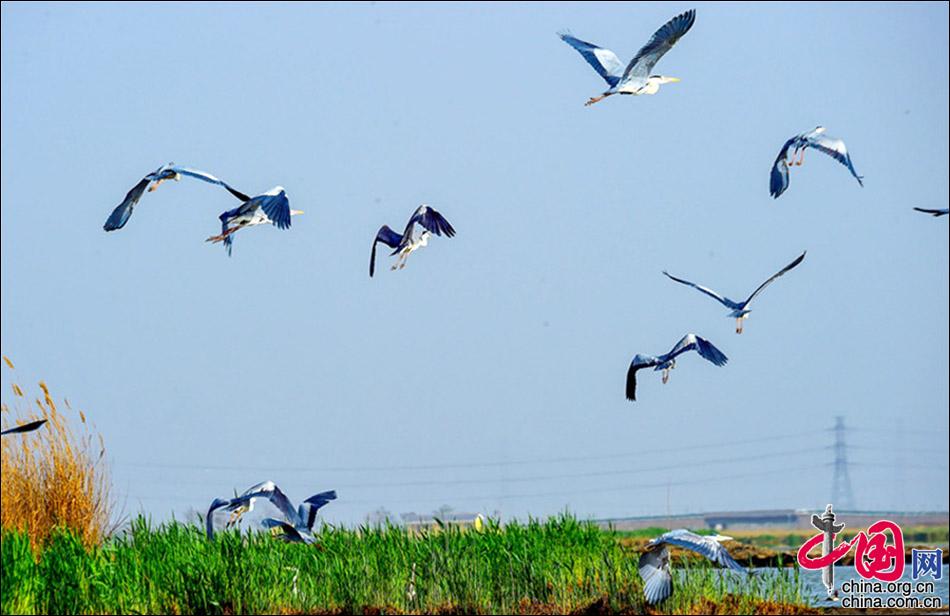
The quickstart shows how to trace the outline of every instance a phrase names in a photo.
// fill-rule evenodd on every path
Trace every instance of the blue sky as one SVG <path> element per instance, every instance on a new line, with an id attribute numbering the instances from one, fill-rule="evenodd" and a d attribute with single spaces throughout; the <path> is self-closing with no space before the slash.
<path id="1" fill-rule="evenodd" d="M 850 427 L 851 478 L 858 507 L 878 509 L 948 508 L 948 221 L 917 214 L 911 207 L 946 207 L 948 156 L 948 5 L 804 4 L 300 5 L 2 4 L 2 351 L 18 364 L 15 376 L 3 370 L 3 400 L 9 403 L 11 378 L 25 385 L 42 378 L 91 418 L 105 439 L 120 508 L 164 518 L 270 478 L 295 498 L 336 487 L 341 497 L 324 511 L 330 521 L 356 522 L 374 508 L 426 512 L 446 503 L 460 510 L 545 515 L 565 509 L 595 517 L 726 509 L 825 506 L 830 492 L 831 426 L 840 414 Z M 108 235 L 100 228 L 111 210 L 143 175 L 169 160 L 210 171 L 251 195 L 282 184 L 301 215 L 289 231 L 258 227 L 238 234 L 233 259 L 205 241 L 234 200 L 215 186 L 186 180 L 146 195 L 126 228 Z M 584 107 L 605 85 L 577 53 L 555 37 L 560 29 L 613 49 L 625 62 L 669 17 L 696 6 L 696 25 L 657 66 L 657 72 L 682 78 L 653 97 L 616 97 Z M 399 228 L 422 201 L 439 209 L 459 231 L 454 239 L 436 238 L 400 271 L 367 276 L 370 244 L 381 223 Z M 865 188 L 830 158 L 811 151 L 779 201 L 768 196 L 768 169 L 785 139 L 819 124 L 846 141 Z M 665 387 L 653 372 L 641 378 L 638 403 L 623 399 L 624 374 L 634 353 L 664 353 L 688 330 L 708 337 L 731 358 L 724 369 L 685 356 Z M 732 295 L 744 295 L 806 249 L 806 261 L 759 296 L 742 336 L 715 302 L 662 276 L 664 269 Z"/>

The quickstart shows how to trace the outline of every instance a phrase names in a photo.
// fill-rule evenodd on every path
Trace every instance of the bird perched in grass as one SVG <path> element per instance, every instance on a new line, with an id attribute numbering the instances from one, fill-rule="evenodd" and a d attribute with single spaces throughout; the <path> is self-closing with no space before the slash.
<path id="1" fill-rule="evenodd" d="M 369 270 L 370 277 L 374 276 L 377 244 L 381 242 L 394 249 L 391 255 L 399 255 L 396 263 L 392 265 L 391 270 L 402 269 L 411 253 L 427 245 L 431 233 L 440 236 L 444 234 L 450 238 L 455 235 L 455 231 L 451 224 L 436 210 L 427 205 L 423 204 L 416 209 L 407 224 L 402 234 L 395 232 L 388 225 L 383 225 L 379 230 L 373 242 Z M 413 234 L 417 223 L 424 229 L 418 237 Z"/>
<path id="2" fill-rule="evenodd" d="M 104 231 L 114 231 L 125 226 L 132 214 L 134 208 L 146 191 L 151 192 L 157 189 L 163 182 L 171 180 L 178 181 L 184 176 L 194 178 L 223 187 L 236 197 L 244 201 L 249 197 L 237 191 L 220 179 L 206 172 L 179 166 L 169 163 L 148 174 L 135 186 L 129 191 L 123 200 L 113 211 L 104 225 Z"/>
<path id="3" fill-rule="evenodd" d="M 736 319 L 736 333 L 741 334 L 743 330 L 743 323 L 751 311 L 748 307 L 752 300 L 772 282 L 801 263 L 807 253 L 803 252 L 799 257 L 764 282 L 744 301 L 734 301 L 708 288 L 686 280 L 675 277 L 665 271 L 663 273 L 672 280 L 694 288 L 718 301 L 731 311 L 727 316 Z"/>
<path id="4" fill-rule="evenodd" d="M 273 481 L 265 481 L 250 488 L 241 495 L 231 499 L 216 498 L 212 502 L 206 514 L 206 532 L 209 539 L 213 539 L 214 534 L 213 515 L 216 511 L 223 508 L 231 514 L 227 527 L 236 524 L 245 513 L 252 511 L 256 500 L 262 498 L 269 500 L 282 514 L 285 519 L 266 518 L 261 522 L 264 527 L 279 533 L 282 539 L 291 542 L 300 542 L 310 544 L 315 542 L 312 532 L 317 512 L 324 505 L 337 498 L 336 492 L 332 490 L 319 493 L 309 497 L 296 509 L 288 498 Z"/>
<path id="5" fill-rule="evenodd" d="M 640 369 L 653 367 L 655 371 L 662 371 L 662 383 L 667 383 L 669 379 L 669 374 L 676 364 L 676 357 L 686 352 L 694 350 L 698 352 L 700 356 L 717 366 L 722 366 L 726 364 L 728 359 L 725 355 L 707 340 L 689 332 L 667 353 L 657 357 L 638 354 L 634 357 L 628 370 L 626 384 L 626 398 L 631 401 L 636 401 L 636 374 Z"/>
<path id="6" fill-rule="evenodd" d="M 656 604 L 673 595 L 673 589 L 668 546 L 675 546 L 693 551 L 713 562 L 734 571 L 745 572 L 745 568 L 734 560 L 720 542 L 732 540 L 731 537 L 720 535 L 701 536 L 684 529 L 677 529 L 663 534 L 649 542 L 639 560 L 638 567 L 643 583 L 645 597 L 648 603 Z"/>
<path id="7" fill-rule="evenodd" d="M 857 174 L 843 140 L 827 136 L 824 126 L 819 126 L 814 129 L 795 136 L 785 142 L 773 164 L 770 177 L 770 193 L 773 198 L 778 198 L 789 187 L 789 167 L 803 165 L 805 150 L 809 148 L 813 148 L 830 156 L 846 167 L 863 188 L 863 177 Z M 796 162 L 796 155 L 800 156 Z"/>
<path id="8" fill-rule="evenodd" d="M 657 63 L 694 24 L 696 14 L 695 10 L 689 10 L 673 18 L 656 31 L 651 38 L 625 67 L 614 52 L 577 38 L 567 33 L 559 33 L 560 38 L 579 52 L 582 56 L 607 83 L 611 87 L 599 96 L 590 98 L 584 106 L 589 106 L 605 98 L 615 94 L 630 95 L 652 95 L 657 93 L 661 85 L 681 81 L 677 78 L 650 74 Z"/>

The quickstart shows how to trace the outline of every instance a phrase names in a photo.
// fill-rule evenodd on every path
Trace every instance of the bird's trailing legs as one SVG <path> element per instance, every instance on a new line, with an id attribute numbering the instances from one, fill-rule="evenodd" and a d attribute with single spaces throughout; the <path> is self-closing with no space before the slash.
<path id="1" fill-rule="evenodd" d="M 670 375 L 670 368 L 667 368 L 662 370 L 662 383 L 665 384 L 669 381 Z"/>
<path id="2" fill-rule="evenodd" d="M 736 333 L 740 335 L 743 331 L 743 318 L 739 317 L 741 318 L 737 318 L 736 323 Z"/>
<path id="3" fill-rule="evenodd" d="M 613 95 L 610 93 L 606 93 L 602 95 L 595 97 L 591 97 L 585 104 L 585 106 L 590 106 L 602 100 L 607 97 Z"/>
<path id="4" fill-rule="evenodd" d="M 206 243 L 207 242 L 217 243 L 222 241 L 234 232 L 243 227 L 237 226 L 230 228 L 226 231 L 219 235 L 213 236 L 206 239 Z"/>
<path id="5" fill-rule="evenodd" d="M 802 166 L 803 164 L 805 149 L 803 148 L 792 153 L 792 160 L 789 164 L 789 166 Z M 798 162 L 794 160 L 794 159 L 796 152 L 799 156 Z"/>
<path id="6" fill-rule="evenodd" d="M 391 267 L 391 270 L 394 271 L 397 269 L 402 269 L 405 267 L 407 259 L 409 255 L 409 251 L 404 251 L 400 253 L 396 263 Z"/>

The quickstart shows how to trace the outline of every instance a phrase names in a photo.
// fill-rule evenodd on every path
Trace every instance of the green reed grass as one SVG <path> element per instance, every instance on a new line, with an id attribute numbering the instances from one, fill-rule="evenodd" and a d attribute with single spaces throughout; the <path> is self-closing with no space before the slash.
<path id="1" fill-rule="evenodd" d="M 366 608 L 378 608 L 385 613 L 420 613 L 438 611 L 478 613 L 570 612 L 604 599 L 611 610 L 644 611 L 636 554 L 622 548 L 615 535 L 565 515 L 545 521 L 501 526 L 491 521 L 483 532 L 449 527 L 412 533 L 397 527 L 347 529 L 324 527 L 319 535 L 319 547 L 283 543 L 264 533 L 224 532 L 209 542 L 199 527 L 174 522 L 153 528 L 141 517 L 101 546 L 86 547 L 71 531 L 54 532 L 35 557 L 26 534 L 12 530 L 2 534 L 2 613 L 283 613 L 361 612 Z M 801 600 L 800 585 L 761 576 L 735 576 L 693 564 L 678 579 L 675 597 L 659 608 L 663 611 L 688 612 L 702 601 L 717 602 L 733 595 L 742 597 L 733 613 L 765 601 L 793 603 Z"/>

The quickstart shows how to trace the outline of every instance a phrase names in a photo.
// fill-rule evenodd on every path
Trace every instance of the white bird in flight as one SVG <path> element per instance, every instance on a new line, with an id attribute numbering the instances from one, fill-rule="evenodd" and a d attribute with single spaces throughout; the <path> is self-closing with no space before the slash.
<path id="1" fill-rule="evenodd" d="M 673 589 L 668 546 L 671 545 L 687 549 L 697 553 L 717 564 L 735 571 L 743 572 L 747 570 L 732 558 L 720 542 L 732 540 L 731 537 L 720 535 L 701 536 L 684 529 L 677 529 L 668 532 L 654 539 L 647 544 L 645 552 L 640 556 L 638 567 L 643 583 L 645 597 L 648 603 L 656 604 L 673 595 Z"/>
<path id="2" fill-rule="evenodd" d="M 256 500 L 262 498 L 268 499 L 283 514 L 284 520 L 265 518 L 261 524 L 267 528 L 281 530 L 283 540 L 291 542 L 315 543 L 312 533 L 317 511 L 323 506 L 337 498 L 336 492 L 332 490 L 316 494 L 308 498 L 296 509 L 288 498 L 273 481 L 265 481 L 249 488 L 241 495 L 231 499 L 216 498 L 212 502 L 206 514 L 206 533 L 209 539 L 213 539 L 214 535 L 213 515 L 218 509 L 225 508 L 231 515 L 228 523 L 229 527 L 236 523 L 243 514 L 252 511 Z"/>
<path id="3" fill-rule="evenodd" d="M 657 63 L 693 25 L 696 14 L 695 10 L 689 10 L 673 18 L 655 32 L 651 38 L 638 52 L 625 68 L 615 53 L 610 50 L 576 38 L 567 33 L 559 33 L 560 38 L 577 50 L 607 83 L 611 87 L 599 96 L 590 98 L 584 106 L 589 106 L 605 98 L 615 94 L 630 95 L 652 95 L 657 93 L 661 85 L 681 81 L 677 78 L 650 74 Z"/>
<path id="4" fill-rule="evenodd" d="M 863 188 L 863 177 L 857 174 L 843 140 L 827 136 L 825 127 L 819 126 L 814 129 L 797 135 L 786 141 L 773 164 L 770 177 L 770 193 L 773 198 L 778 198 L 789 186 L 789 168 L 793 166 L 801 166 L 804 161 L 804 154 L 806 149 L 811 147 L 832 157 L 847 168 Z M 794 161 L 796 155 L 800 157 Z"/>
<path id="5" fill-rule="evenodd" d="M 303 211 L 289 208 L 289 200 L 283 187 L 277 186 L 262 194 L 252 198 L 244 196 L 242 205 L 222 213 L 219 217 L 222 229 L 221 234 L 207 238 L 208 242 L 216 243 L 223 242 L 229 257 L 233 247 L 233 234 L 244 228 L 264 224 L 271 224 L 280 229 L 290 229 L 292 216 L 303 214 Z"/>
<path id="6" fill-rule="evenodd" d="M 638 354 L 633 358 L 628 370 L 626 384 L 626 398 L 631 401 L 636 401 L 636 372 L 641 369 L 653 367 L 655 371 L 663 371 L 662 381 L 665 385 L 669 379 L 669 374 L 676 364 L 676 357 L 686 352 L 693 350 L 697 351 L 700 356 L 717 366 L 722 366 L 726 364 L 728 359 L 724 354 L 707 340 L 692 333 L 688 333 L 678 342 L 670 352 L 657 357 Z"/>
<path id="7" fill-rule="evenodd" d="M 748 307 L 752 300 L 773 281 L 801 263 L 805 257 L 806 251 L 785 267 L 763 283 L 745 300 L 738 302 L 730 299 L 718 293 L 707 287 L 673 276 L 664 270 L 664 275 L 677 282 L 694 288 L 718 301 L 732 311 L 726 316 L 736 319 L 736 333 L 741 334 L 743 330 L 743 322 L 748 316 L 751 311 Z"/>
<path id="8" fill-rule="evenodd" d="M 157 189 L 159 185 L 168 180 L 180 181 L 182 176 L 190 177 L 223 187 L 236 197 L 244 202 L 250 198 L 237 191 L 220 179 L 206 172 L 179 166 L 169 163 L 148 174 L 135 186 L 129 191 L 123 200 L 112 212 L 104 225 L 104 231 L 114 231 L 125 226 L 132 214 L 134 208 L 146 191 L 151 192 Z"/>
<path id="9" fill-rule="evenodd" d="M 448 237 L 452 238 L 455 234 L 454 228 L 439 212 L 425 204 L 416 209 L 406 226 L 402 234 L 395 232 L 387 225 L 383 225 L 378 231 L 373 243 L 369 269 L 369 274 L 372 278 L 375 271 L 376 249 L 377 244 L 381 242 L 394 249 L 390 256 L 399 254 L 397 261 L 390 269 L 395 270 L 404 268 L 409 255 L 416 250 L 426 246 L 431 233 L 440 236 L 444 233 Z M 418 237 L 413 235 L 416 223 L 420 224 L 424 230 Z"/>

